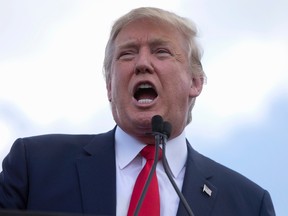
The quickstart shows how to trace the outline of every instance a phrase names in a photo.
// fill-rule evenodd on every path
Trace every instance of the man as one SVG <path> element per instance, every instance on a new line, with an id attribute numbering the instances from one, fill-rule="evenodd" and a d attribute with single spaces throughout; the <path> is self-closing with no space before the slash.
<path id="1" fill-rule="evenodd" d="M 169 165 L 169 169 L 178 188 L 180 188 L 193 214 L 197 216 L 214 215 L 246 215 L 275 215 L 272 202 L 268 192 L 241 175 L 201 155 L 192 148 L 186 139 L 184 129 L 191 120 L 191 113 L 196 98 L 201 92 L 205 78 L 200 61 L 201 55 L 195 39 L 196 35 L 196 28 L 191 22 L 170 12 L 155 8 L 138 8 L 123 16 L 114 23 L 106 48 L 104 64 L 107 92 L 116 126 L 112 131 L 96 135 L 47 135 L 18 139 L 3 162 L 3 171 L 0 177 L 0 207 L 10 209 L 22 209 L 38 211 L 67 212 L 101 215 L 132 215 L 137 206 L 129 213 L 137 177 L 146 161 L 140 154 L 145 146 L 155 146 L 155 138 L 151 133 L 151 120 L 153 116 L 160 115 L 173 126 L 166 148 L 166 157 Z M 159 197 L 159 206 L 155 215 L 188 215 L 188 214 L 164 171 L 163 163 L 160 159 L 156 167 Z M 156 202 L 152 201 L 146 211 L 154 208 Z M 149 204 L 144 198 L 143 205 Z M 135 202 L 139 203 L 139 196 Z"/>

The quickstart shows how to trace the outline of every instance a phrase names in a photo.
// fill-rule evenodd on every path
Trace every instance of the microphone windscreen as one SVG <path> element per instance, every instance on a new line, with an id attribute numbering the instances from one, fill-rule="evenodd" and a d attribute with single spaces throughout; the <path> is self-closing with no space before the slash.
<path id="1" fill-rule="evenodd" d="M 168 122 L 166 121 L 164 122 L 163 123 L 163 132 L 167 137 L 167 139 L 170 137 L 172 129 L 172 125 Z"/>
<path id="2" fill-rule="evenodd" d="M 163 129 L 163 119 L 160 115 L 157 115 L 153 116 L 151 121 L 152 127 L 152 132 L 159 132 L 161 133 Z"/>

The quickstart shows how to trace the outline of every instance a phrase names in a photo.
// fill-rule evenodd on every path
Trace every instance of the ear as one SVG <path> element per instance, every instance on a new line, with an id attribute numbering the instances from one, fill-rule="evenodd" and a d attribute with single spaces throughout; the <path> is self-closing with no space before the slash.
<path id="1" fill-rule="evenodd" d="M 188 95 L 193 98 L 199 96 L 202 90 L 204 81 L 203 77 L 199 76 L 194 76 L 196 77 L 192 77 L 192 80 L 190 90 L 190 94 Z"/>

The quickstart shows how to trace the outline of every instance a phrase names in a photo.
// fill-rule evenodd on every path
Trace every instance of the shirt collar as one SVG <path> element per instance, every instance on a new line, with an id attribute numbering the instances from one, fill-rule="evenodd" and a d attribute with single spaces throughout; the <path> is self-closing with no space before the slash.
<path id="1" fill-rule="evenodd" d="M 116 127 L 115 136 L 115 147 L 116 157 L 119 164 L 118 164 L 120 169 L 122 169 L 126 167 L 138 154 L 145 146 L 145 145 L 130 135 L 125 132 L 118 126 Z"/>
<path id="2" fill-rule="evenodd" d="M 125 132 L 117 125 L 115 135 L 115 150 L 118 163 L 120 169 L 125 168 L 138 154 L 146 145 Z M 171 171 L 176 178 L 184 167 L 186 163 L 187 155 L 187 147 L 185 135 L 185 130 L 180 135 L 168 141 L 166 145 L 166 157 Z"/>
<path id="3" fill-rule="evenodd" d="M 183 131 L 180 135 L 172 139 L 167 141 L 166 146 L 166 156 L 169 166 L 169 167 L 175 178 L 177 178 L 181 171 L 185 166 L 187 158 L 188 151 L 187 150 L 187 145 L 185 135 L 185 131 Z"/>

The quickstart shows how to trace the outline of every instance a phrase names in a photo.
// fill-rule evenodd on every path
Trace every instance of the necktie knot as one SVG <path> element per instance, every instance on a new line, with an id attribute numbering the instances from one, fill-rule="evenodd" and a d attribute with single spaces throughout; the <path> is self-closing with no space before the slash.
<path id="1" fill-rule="evenodd" d="M 150 160 L 154 160 L 155 154 L 155 146 L 153 145 L 148 145 L 142 149 L 140 153 L 141 153 L 141 154 L 147 161 Z M 158 156 L 158 160 L 161 160 L 162 158 L 162 150 L 163 149 L 159 148 Z"/>

